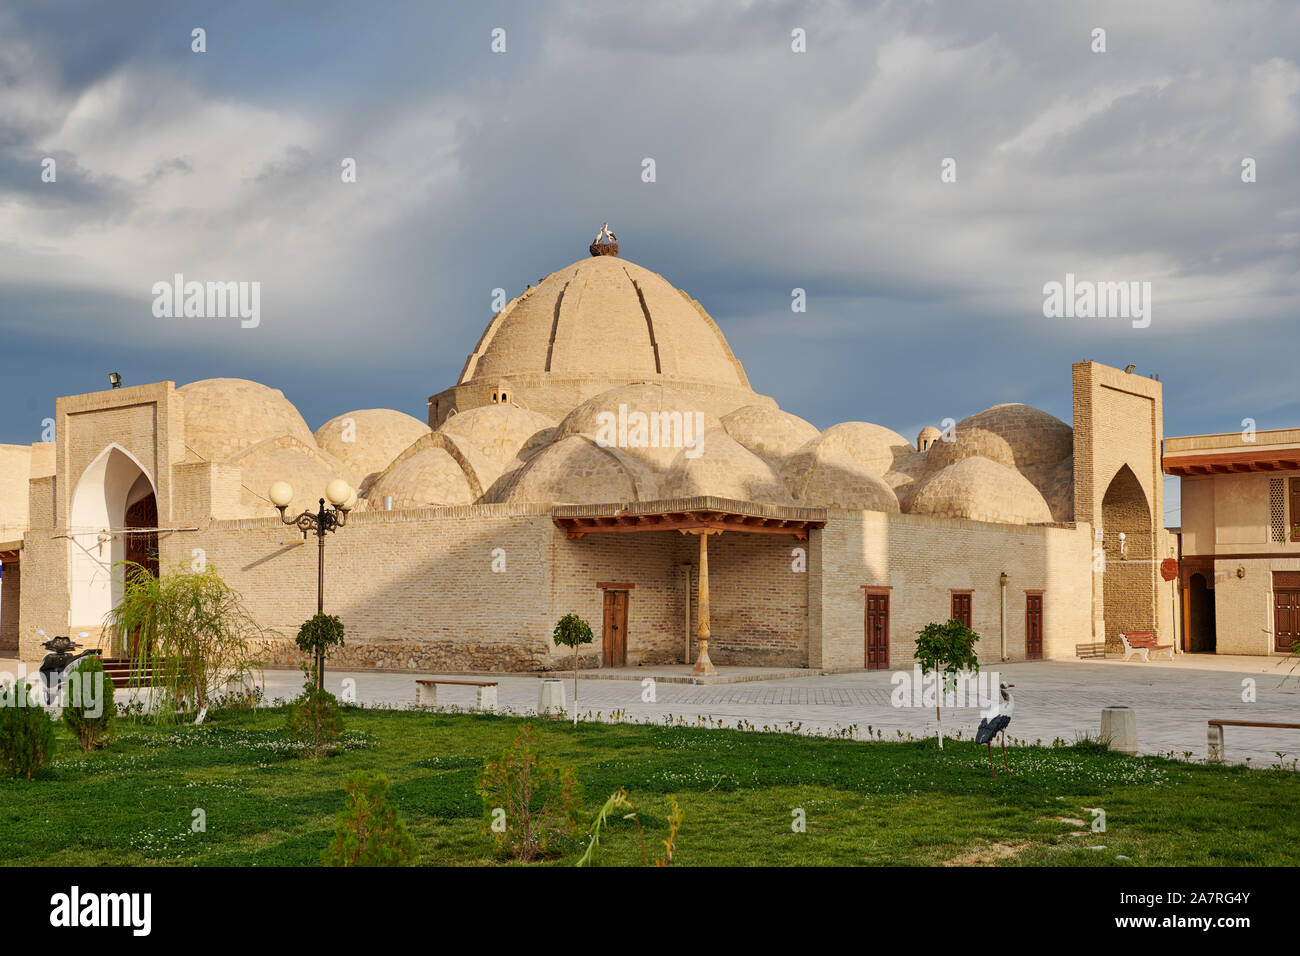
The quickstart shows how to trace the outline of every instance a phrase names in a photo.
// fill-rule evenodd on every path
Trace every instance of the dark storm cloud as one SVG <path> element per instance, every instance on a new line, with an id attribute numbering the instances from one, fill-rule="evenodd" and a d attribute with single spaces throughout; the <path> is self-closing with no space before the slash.
<path id="1" fill-rule="evenodd" d="M 618 230 L 625 255 L 683 287 L 718 319 L 756 387 L 820 426 L 858 418 L 907 430 L 1005 401 L 1027 401 L 1070 420 L 1069 363 L 1087 358 L 1162 374 L 1169 434 L 1298 423 L 1300 407 L 1285 351 L 1269 346 L 1292 331 L 1299 308 L 1300 9 L 1284 3 L 655 3 L 605 1 L 538 4 L 26 4 L 0 17 L 0 245 L 0 329 L 10 336 L 4 371 L 59 367 L 62 392 L 100 387 L 104 364 L 130 365 L 132 379 L 243 375 L 281 386 L 314 425 L 351 407 L 391 406 L 422 415 L 424 397 L 452 381 L 487 320 L 494 287 L 512 295 L 578 257 L 602 220 Z M 179 270 L 192 277 L 262 281 L 266 316 L 257 332 L 152 319 L 148 289 Z M 1156 301 L 1152 325 L 1043 318 L 1042 285 L 1069 272 L 1096 280 L 1151 280 Z M 0 438 L 30 441 L 28 413 L 11 422 L 0 413 Z M 59 191 L 41 187 L 41 156 L 59 158 Z M 304 374 L 298 355 L 319 341 L 323 374 Z M 208 54 L 189 52 L 192 27 L 208 30 Z M 938 182 L 943 158 L 957 159 L 958 183 Z M 489 52 L 490 30 L 507 30 L 508 53 Z M 808 53 L 790 53 L 791 29 L 806 30 Z M 343 158 L 357 160 L 357 183 L 339 183 Z M 792 288 L 806 289 L 808 312 L 790 313 Z M 1108 53 L 1090 52 L 1093 28 L 1106 28 Z M 1258 183 L 1241 183 L 1240 162 L 1257 161 Z M 656 160 L 657 182 L 640 181 L 643 158 Z"/>

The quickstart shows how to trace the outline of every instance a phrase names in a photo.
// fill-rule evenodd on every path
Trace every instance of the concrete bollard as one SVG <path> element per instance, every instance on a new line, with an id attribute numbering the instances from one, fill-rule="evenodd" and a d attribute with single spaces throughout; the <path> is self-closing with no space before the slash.
<path id="1" fill-rule="evenodd" d="M 567 713 L 563 681 L 558 679 L 542 679 L 539 686 L 538 714 L 542 716 L 563 716 Z"/>
<path id="2" fill-rule="evenodd" d="M 416 700 L 417 706 L 429 708 L 437 708 L 437 691 L 436 684 L 430 683 L 426 684 L 422 683 L 417 683 L 417 696 Z"/>
<path id="3" fill-rule="evenodd" d="M 1208 734 L 1207 761 L 1211 763 L 1222 763 L 1224 759 L 1224 736 L 1222 726 L 1208 725 Z"/>
<path id="4" fill-rule="evenodd" d="M 1109 739 L 1109 748 L 1118 751 L 1132 755 L 1136 755 L 1138 751 L 1138 740 L 1135 711 L 1126 706 L 1118 705 L 1103 708 L 1101 716 L 1101 738 L 1105 740 Z"/>

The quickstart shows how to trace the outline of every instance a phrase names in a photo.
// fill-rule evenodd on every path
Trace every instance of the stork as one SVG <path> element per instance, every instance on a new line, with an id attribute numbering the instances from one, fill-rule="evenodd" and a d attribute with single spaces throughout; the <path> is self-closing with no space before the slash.
<path id="1" fill-rule="evenodd" d="M 1001 743 L 1004 760 L 1004 767 L 1009 774 L 1005 746 L 1005 730 L 1009 723 L 1014 710 L 1014 699 L 1008 690 L 1015 685 L 1000 681 L 999 698 L 996 703 L 994 716 L 982 719 L 977 730 L 975 739 L 976 743 L 987 743 L 990 763 L 990 776 L 994 776 L 994 765 L 991 753 L 991 743 L 993 738 L 1001 733 Z"/>
<path id="2" fill-rule="evenodd" d="M 606 220 L 603 224 L 592 244 L 600 244 L 604 242 L 616 242 L 618 237 L 609 230 L 609 225 Z"/>

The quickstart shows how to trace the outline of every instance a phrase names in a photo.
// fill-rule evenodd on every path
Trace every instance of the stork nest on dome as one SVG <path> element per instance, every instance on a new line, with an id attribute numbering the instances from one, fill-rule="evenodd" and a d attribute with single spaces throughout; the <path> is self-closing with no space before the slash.
<path id="1" fill-rule="evenodd" d="M 609 228 L 609 223 L 605 221 L 589 248 L 590 255 L 594 257 L 603 255 L 618 256 L 619 248 L 616 235 Z"/>

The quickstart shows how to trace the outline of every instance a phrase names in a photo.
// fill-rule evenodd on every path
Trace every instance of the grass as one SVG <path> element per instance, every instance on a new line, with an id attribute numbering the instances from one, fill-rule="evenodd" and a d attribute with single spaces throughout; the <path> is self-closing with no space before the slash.
<path id="1" fill-rule="evenodd" d="M 549 754 L 576 767 L 588 820 L 620 785 L 627 788 L 640 810 L 652 854 L 666 827 L 667 794 L 676 794 L 685 814 L 675 860 L 682 865 L 876 865 L 987 864 L 1008 865 L 1294 865 L 1300 857 L 1300 775 L 1290 771 L 1198 765 L 1151 757 L 1133 758 L 1088 746 L 1010 749 L 1012 773 L 990 781 L 984 748 L 968 742 L 862 742 L 781 734 L 645 725 L 539 721 L 539 737 Z M 347 749 L 318 761 L 295 756 L 283 739 L 284 709 L 215 711 L 203 726 L 161 727 L 119 720 L 117 740 L 106 750 L 84 755 L 61 726 L 55 762 L 33 781 L 0 779 L 0 844 L 9 865 L 318 865 L 351 772 L 365 769 L 385 772 L 425 865 L 487 865 L 500 863 L 482 827 L 482 804 L 474 788 L 484 760 L 508 746 L 520 720 L 496 716 L 346 708 Z M 633 823 L 616 818 L 602 837 L 597 863 L 640 863 Z M 549 864 L 571 864 L 582 854 L 583 844 L 569 841 Z M 1090 832 L 1095 807 L 1105 809 L 1107 833 Z M 791 830 L 796 809 L 806 814 L 806 833 Z M 206 832 L 191 830 L 195 809 L 206 815 Z"/>

